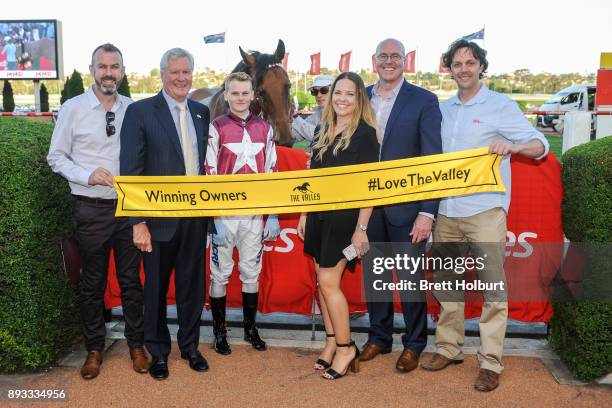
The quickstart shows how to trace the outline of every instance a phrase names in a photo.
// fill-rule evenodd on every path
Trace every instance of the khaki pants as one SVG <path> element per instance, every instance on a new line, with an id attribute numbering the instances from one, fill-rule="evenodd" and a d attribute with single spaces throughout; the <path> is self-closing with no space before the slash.
<path id="1" fill-rule="evenodd" d="M 434 243 L 461 242 L 466 245 L 451 245 L 445 249 L 454 251 L 453 256 L 466 256 L 468 251 L 476 256 L 485 252 L 486 256 L 485 268 L 478 272 L 478 278 L 487 281 L 503 281 L 504 291 L 491 292 L 483 291 L 484 303 L 479 324 L 481 343 L 478 353 L 480 367 L 500 374 L 503 369 L 502 358 L 508 311 L 505 276 L 503 266 L 505 251 L 506 225 L 506 214 L 502 208 L 496 208 L 468 217 L 447 217 L 439 214 L 435 227 L 433 237 Z M 438 353 L 450 359 L 463 359 L 461 348 L 464 342 L 464 310 L 463 293 L 455 291 L 451 293 L 443 291 L 433 291 L 434 296 L 440 301 L 441 308 L 436 333 L 436 345 Z M 436 271 L 434 276 L 438 279 L 443 273 Z M 450 301 L 459 295 L 462 301 Z M 477 243 L 487 243 L 480 247 Z"/>

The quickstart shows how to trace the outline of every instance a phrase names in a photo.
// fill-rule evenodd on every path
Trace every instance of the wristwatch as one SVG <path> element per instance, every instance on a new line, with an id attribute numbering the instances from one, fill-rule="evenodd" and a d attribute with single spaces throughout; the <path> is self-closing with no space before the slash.
<path id="1" fill-rule="evenodd" d="M 365 232 L 367 229 L 367 225 L 363 224 L 358 224 L 358 228 L 363 231 Z"/>

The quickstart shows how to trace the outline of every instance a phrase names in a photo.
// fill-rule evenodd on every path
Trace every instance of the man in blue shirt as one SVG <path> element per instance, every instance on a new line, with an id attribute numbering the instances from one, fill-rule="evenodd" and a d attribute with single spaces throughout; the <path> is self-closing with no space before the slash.
<path id="1" fill-rule="evenodd" d="M 15 70 L 17 69 L 16 48 L 15 44 L 14 44 L 13 40 L 9 40 L 2 50 L 2 53 L 6 56 L 7 64 L 7 69 L 8 71 Z"/>
<path id="2" fill-rule="evenodd" d="M 499 154 L 504 156 L 501 162 L 501 177 L 508 192 L 502 193 L 482 193 L 452 197 L 441 200 L 433 237 L 435 243 L 470 243 L 469 245 L 455 244 L 451 247 L 455 257 L 466 257 L 469 250 L 473 256 L 485 255 L 485 267 L 478 271 L 479 278 L 503 283 L 504 291 L 483 291 L 484 302 L 479 325 L 481 344 L 478 354 L 480 369 L 474 387 L 480 391 L 492 391 L 499 385 L 499 376 L 503 369 L 502 357 L 508 310 L 505 287 L 505 276 L 503 268 L 506 231 L 506 220 L 510 199 L 510 154 L 519 154 L 536 159 L 544 158 L 548 154 L 549 146 L 543 135 L 531 126 L 514 101 L 504 95 L 489 90 L 481 81 L 488 66 L 485 51 L 475 43 L 460 39 L 451 44 L 443 60 L 458 87 L 458 94 L 441 104 L 442 120 L 442 141 L 444 153 L 489 146 L 489 154 Z M 424 361 L 421 365 L 425 370 L 436 371 L 463 361 L 461 349 L 464 339 L 464 303 L 453 298 L 453 294 L 448 291 L 434 291 L 434 296 L 441 302 L 440 315 L 436 332 L 436 354 L 428 361 Z"/>

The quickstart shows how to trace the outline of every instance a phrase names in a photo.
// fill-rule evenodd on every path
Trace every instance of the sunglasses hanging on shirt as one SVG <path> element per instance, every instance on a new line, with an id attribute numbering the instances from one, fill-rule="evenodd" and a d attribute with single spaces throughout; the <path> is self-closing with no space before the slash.
<path id="1" fill-rule="evenodd" d="M 312 88 L 310 91 L 311 95 L 316 97 L 317 96 L 319 92 L 323 95 L 327 94 L 329 91 L 330 90 L 328 86 L 323 86 L 325 87 L 316 88 Z"/>
<path id="2" fill-rule="evenodd" d="M 116 130 L 115 125 L 114 127 L 113 123 L 115 119 L 115 113 L 111 111 L 107 112 L 106 113 L 106 131 L 107 137 L 113 136 L 115 134 Z"/>

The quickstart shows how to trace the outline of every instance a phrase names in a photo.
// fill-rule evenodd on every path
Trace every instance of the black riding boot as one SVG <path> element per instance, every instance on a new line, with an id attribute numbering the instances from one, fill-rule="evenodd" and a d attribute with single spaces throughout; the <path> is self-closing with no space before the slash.
<path id="1" fill-rule="evenodd" d="M 266 344 L 260 337 L 255 323 L 258 301 L 258 293 L 250 293 L 242 292 L 243 308 L 244 338 L 245 341 L 250 343 L 256 350 L 261 351 L 266 350 Z"/>
<path id="2" fill-rule="evenodd" d="M 225 355 L 231 354 L 231 349 L 227 341 L 227 333 L 225 325 L 226 315 L 226 296 L 218 297 L 219 298 L 210 297 L 211 306 L 211 310 L 213 318 L 213 325 L 214 341 L 213 346 L 215 351 L 220 354 Z"/>

